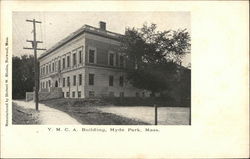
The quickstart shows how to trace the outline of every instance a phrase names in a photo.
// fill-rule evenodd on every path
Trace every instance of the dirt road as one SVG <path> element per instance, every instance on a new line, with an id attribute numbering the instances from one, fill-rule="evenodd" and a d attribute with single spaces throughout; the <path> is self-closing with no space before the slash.
<path id="1" fill-rule="evenodd" d="M 39 103 L 39 119 L 40 123 L 46 125 L 44 124 L 55 125 L 79 125 L 80 123 L 78 121 L 71 117 L 67 114 L 59 110 L 51 108 Z M 34 109 L 35 107 L 35 103 L 32 101 L 33 102 L 29 102 L 14 100 L 13 102 L 19 106 L 25 109 Z"/>

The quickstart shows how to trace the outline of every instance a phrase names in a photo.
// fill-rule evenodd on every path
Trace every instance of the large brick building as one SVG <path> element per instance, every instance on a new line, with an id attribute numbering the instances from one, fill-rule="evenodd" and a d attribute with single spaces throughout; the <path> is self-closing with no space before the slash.
<path id="1" fill-rule="evenodd" d="M 77 98 L 108 96 L 115 96 L 117 97 L 122 96 L 126 97 L 141 96 L 149 96 L 149 92 L 135 88 L 127 81 L 125 68 L 128 68 L 130 65 L 123 54 L 119 53 L 118 49 L 120 44 L 119 39 L 120 34 L 114 33 L 106 30 L 106 25 L 104 22 L 100 22 L 98 28 L 87 25 L 85 25 L 56 44 L 39 57 L 40 75 L 40 91 L 49 91 L 53 87 L 61 87 L 64 95 L 64 97 Z"/>

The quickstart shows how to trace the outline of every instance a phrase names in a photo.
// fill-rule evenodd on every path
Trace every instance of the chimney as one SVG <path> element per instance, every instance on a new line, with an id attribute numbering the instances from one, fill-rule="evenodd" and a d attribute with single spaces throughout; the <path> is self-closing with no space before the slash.
<path id="1" fill-rule="evenodd" d="M 100 21 L 99 24 L 99 28 L 102 30 L 106 30 L 106 23 L 102 21 Z"/>

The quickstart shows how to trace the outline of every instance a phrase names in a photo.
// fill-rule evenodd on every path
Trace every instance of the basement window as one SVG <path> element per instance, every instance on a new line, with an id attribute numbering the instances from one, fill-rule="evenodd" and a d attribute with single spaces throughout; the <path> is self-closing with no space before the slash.
<path id="1" fill-rule="evenodd" d="M 89 97 L 94 97 L 95 96 L 95 92 L 93 91 L 89 91 Z"/>
<path id="2" fill-rule="evenodd" d="M 120 97 L 124 97 L 124 92 L 120 92 Z"/>
<path id="3" fill-rule="evenodd" d="M 114 92 L 109 92 L 109 96 L 112 97 L 114 97 Z"/>
<path id="4" fill-rule="evenodd" d="M 78 91 L 78 97 L 81 98 L 81 91 Z"/>

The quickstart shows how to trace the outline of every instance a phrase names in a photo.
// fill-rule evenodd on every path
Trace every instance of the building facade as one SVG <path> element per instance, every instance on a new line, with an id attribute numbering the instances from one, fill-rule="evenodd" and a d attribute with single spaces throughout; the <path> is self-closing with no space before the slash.
<path id="1" fill-rule="evenodd" d="M 61 87 L 65 98 L 76 98 L 99 97 L 111 96 L 118 97 L 132 97 L 139 96 L 143 97 L 149 96 L 149 92 L 135 88 L 131 85 L 127 79 L 126 68 L 131 67 L 126 58 L 122 53 L 119 53 L 118 49 L 120 45 L 119 38 L 120 34 L 114 33 L 106 30 L 106 25 L 104 22 L 100 22 L 98 28 L 87 25 L 85 25 L 64 39 L 48 50 L 39 57 L 40 79 L 40 91 L 48 91 L 53 87 Z"/>

